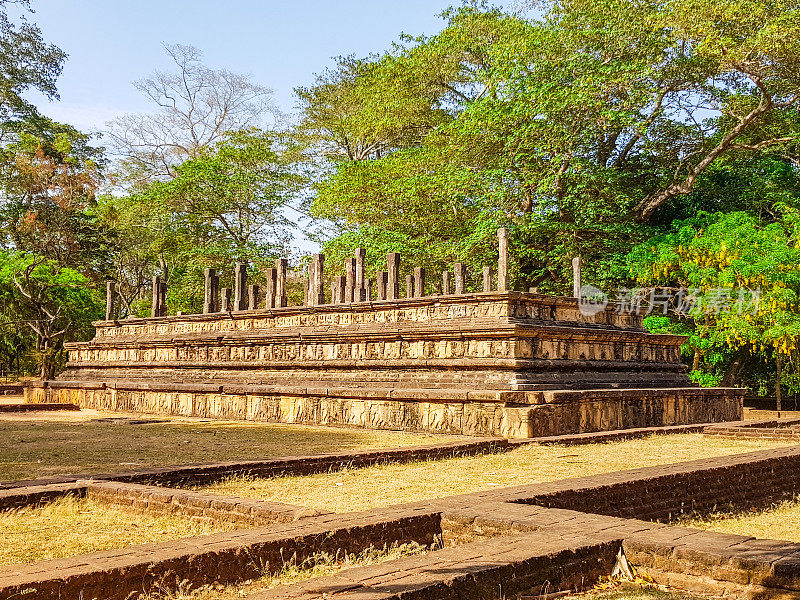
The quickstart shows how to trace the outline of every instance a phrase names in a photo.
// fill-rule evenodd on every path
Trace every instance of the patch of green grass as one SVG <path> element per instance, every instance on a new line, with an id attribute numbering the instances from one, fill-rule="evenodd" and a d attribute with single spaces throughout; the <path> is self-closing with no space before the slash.
<path id="1" fill-rule="evenodd" d="M 540 445 L 529 444 L 510 452 L 405 464 L 390 464 L 301 477 L 295 476 L 256 479 L 234 478 L 204 487 L 206 491 L 301 505 L 336 512 L 346 512 L 502 487 L 558 480 L 639 467 L 651 466 L 777 447 L 788 443 L 765 440 L 739 440 L 699 434 L 679 434 L 577 446 Z"/>
<path id="2" fill-rule="evenodd" d="M 167 422 L 134 424 L 123 419 L 124 415 L 98 415 L 120 419 L 116 422 L 98 422 L 78 413 L 23 419 L 0 419 L 0 481 L 42 477 L 59 474 L 99 473 L 116 472 L 148 467 L 236 460 L 256 460 L 281 456 L 319 454 L 344 451 L 429 444 L 450 441 L 452 437 L 400 432 L 227 421 L 208 421 L 167 418 Z"/>
<path id="3" fill-rule="evenodd" d="M 102 505 L 90 499 L 79 499 L 69 495 L 39 507 L 32 507 L 0 512 L 0 565 L 38 562 L 44 560 L 68 557 L 100 550 L 117 549 L 136 544 L 159 542 L 235 529 L 235 524 L 201 521 L 175 514 L 157 515 L 146 515 L 119 507 Z"/>

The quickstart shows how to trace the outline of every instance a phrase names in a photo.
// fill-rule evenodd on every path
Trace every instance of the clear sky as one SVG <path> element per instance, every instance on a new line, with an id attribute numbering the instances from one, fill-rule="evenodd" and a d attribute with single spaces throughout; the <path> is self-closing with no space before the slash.
<path id="1" fill-rule="evenodd" d="M 35 97 L 31 97 L 45 115 L 85 130 L 100 130 L 105 122 L 122 113 L 147 111 L 150 107 L 130 83 L 147 75 L 155 68 L 169 68 L 161 44 L 178 43 L 196 46 L 203 51 L 206 64 L 252 75 L 256 82 L 274 89 L 276 103 L 285 113 L 295 110 L 292 88 L 311 83 L 314 75 L 330 65 L 332 56 L 355 54 L 361 56 L 388 48 L 401 32 L 412 34 L 434 34 L 445 24 L 438 16 L 449 4 L 458 4 L 459 0 L 231 0 L 224 2 L 205 0 L 31 0 L 35 12 L 27 18 L 39 25 L 46 41 L 56 44 L 70 55 L 58 84 L 61 101 L 50 104 Z"/>
<path id="2" fill-rule="evenodd" d="M 314 82 L 314 75 L 332 64 L 332 57 L 353 54 L 361 56 L 385 50 L 404 32 L 412 35 L 435 34 L 446 24 L 439 16 L 448 6 L 460 4 L 460 0 L 232 0 L 223 2 L 208 0 L 30 0 L 34 13 L 25 17 L 39 26 L 46 41 L 55 44 L 69 55 L 57 84 L 61 100 L 52 103 L 36 94 L 26 95 L 44 115 L 86 131 L 102 131 L 106 122 L 123 113 L 151 111 L 152 107 L 131 83 L 156 69 L 169 70 L 173 68 L 161 45 L 178 43 L 195 46 L 204 52 L 204 62 L 211 67 L 252 75 L 255 82 L 274 90 L 274 100 L 283 113 L 292 114 L 296 108 L 293 88 Z M 295 232 L 295 245 L 303 251 L 315 251 L 316 245 L 305 237 L 303 217 L 289 214 L 300 225 Z M 511 6 L 512 0 L 494 2 Z M 10 7 L 11 16 L 21 12 Z"/>

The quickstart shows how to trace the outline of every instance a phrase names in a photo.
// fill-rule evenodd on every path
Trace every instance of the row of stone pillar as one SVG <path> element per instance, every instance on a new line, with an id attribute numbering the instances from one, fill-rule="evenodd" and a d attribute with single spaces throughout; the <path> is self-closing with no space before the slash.
<path id="1" fill-rule="evenodd" d="M 386 260 L 387 270 L 378 272 L 374 280 L 365 278 L 365 250 L 359 247 L 345 265 L 345 275 L 332 279 L 330 296 L 332 304 L 343 304 L 371 300 L 373 289 L 376 293 L 376 300 L 394 300 L 400 298 L 400 253 L 388 253 Z M 309 266 L 309 274 L 306 292 L 306 305 L 325 304 L 325 294 L 323 276 L 325 258 L 323 254 L 315 254 Z M 498 232 L 499 255 L 497 277 L 497 291 L 506 291 L 508 287 L 508 236 L 506 228 L 500 228 Z M 443 272 L 442 277 L 442 295 L 463 294 L 466 289 L 466 266 L 462 263 L 455 263 L 452 280 L 450 272 Z M 412 274 L 406 276 L 405 298 L 425 297 L 426 283 L 426 270 L 421 267 L 415 267 Z M 483 269 L 483 292 L 492 291 L 493 270 L 490 266 Z M 454 286 L 451 292 L 451 281 Z"/>
<path id="2" fill-rule="evenodd" d="M 261 289 L 259 285 L 247 285 L 247 263 L 237 261 L 234 271 L 234 288 L 219 288 L 219 276 L 214 269 L 208 268 L 204 270 L 205 288 L 203 314 L 221 312 L 253 310 L 260 308 Z M 266 308 L 277 308 L 287 306 L 287 297 L 286 288 L 288 261 L 284 259 L 276 259 L 274 268 L 267 269 L 264 274 L 266 281 L 264 299 Z"/>
<path id="3" fill-rule="evenodd" d="M 330 292 L 331 304 L 346 304 L 371 300 L 374 292 L 377 300 L 400 300 L 400 253 L 387 253 L 385 271 L 380 271 L 375 279 L 365 278 L 366 251 L 359 247 L 345 265 L 345 275 L 332 278 Z M 203 314 L 223 312 L 254 310 L 260 308 L 261 286 L 247 284 L 247 263 L 236 262 L 233 288 L 220 288 L 220 279 L 215 269 L 208 268 L 204 270 L 205 288 Z M 264 308 L 277 308 L 287 306 L 286 284 L 288 263 L 287 259 L 276 259 L 274 268 L 265 270 Z M 308 268 L 305 295 L 305 305 L 313 306 L 325 304 L 324 273 L 325 255 L 314 254 Z M 441 291 L 443 295 L 464 294 L 466 290 L 467 271 L 464 263 L 454 263 L 452 272 L 442 272 Z M 496 291 L 508 290 L 508 243 L 507 230 L 502 228 L 497 231 L 499 253 Z M 426 296 L 426 269 L 416 266 L 405 279 L 405 298 L 416 298 Z M 158 276 L 153 276 L 152 316 L 166 316 L 166 283 Z M 114 311 L 115 282 L 107 281 L 106 320 L 112 320 Z M 581 263 L 579 256 L 573 260 L 574 296 L 580 296 Z M 482 276 L 482 288 L 484 292 L 493 291 L 493 267 L 484 266 Z"/>

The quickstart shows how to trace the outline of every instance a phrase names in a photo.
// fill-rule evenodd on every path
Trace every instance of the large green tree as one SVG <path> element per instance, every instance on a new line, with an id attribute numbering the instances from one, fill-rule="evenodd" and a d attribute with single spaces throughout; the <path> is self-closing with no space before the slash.
<path id="1" fill-rule="evenodd" d="M 773 365 L 782 360 L 787 366 L 783 379 L 795 393 L 799 391 L 800 356 L 797 344 L 800 334 L 800 215 L 796 209 L 783 206 L 778 219 L 767 223 L 745 212 L 721 213 L 701 213 L 691 219 L 675 222 L 670 231 L 641 244 L 628 257 L 631 273 L 638 284 L 657 291 L 660 298 L 672 297 L 672 323 L 656 322 L 660 326 L 691 335 L 685 348 L 690 357 L 697 380 L 730 385 L 745 383 L 763 393 L 764 383 L 754 376 L 764 370 L 757 364 L 765 358 Z"/>
<path id="2" fill-rule="evenodd" d="M 38 27 L 24 18 L 31 8 L 28 0 L 8 1 L 0 0 L 0 247 L 0 365 L 17 373 L 29 372 L 35 364 L 43 378 L 52 378 L 64 361 L 63 342 L 90 336 L 90 320 L 100 316 L 94 290 L 107 272 L 108 246 L 114 241 L 99 224 L 93 213 L 96 192 L 101 181 L 104 162 L 102 149 L 94 147 L 90 137 L 65 124 L 58 123 L 42 115 L 26 98 L 26 92 L 36 90 L 49 99 L 58 99 L 56 81 L 67 55 L 57 47 L 45 42 Z M 11 8 L 22 17 L 16 19 L 9 15 Z"/>
<path id="3" fill-rule="evenodd" d="M 56 81 L 62 70 L 66 54 L 56 46 L 45 42 L 38 27 L 24 19 L 20 19 L 17 24 L 8 14 L 9 5 L 13 5 L 24 10 L 30 10 L 30 2 L 26 0 L 0 0 L 0 123 L 37 115 L 39 111 L 23 96 L 27 90 L 34 89 L 51 99 L 58 99 Z"/>
<path id="4" fill-rule="evenodd" d="M 257 266 L 283 253 L 290 238 L 287 211 L 302 180 L 283 154 L 280 135 L 256 130 L 227 133 L 222 140 L 175 167 L 173 179 L 152 183 L 131 196 L 103 198 L 98 211 L 105 223 L 125 240 L 116 257 L 117 276 L 128 312 L 140 312 L 146 309 L 146 302 L 135 309 L 131 303 L 142 297 L 152 265 L 156 263 L 170 286 L 170 310 L 197 310 L 202 302 L 202 272 L 204 267 L 222 268 L 227 278 L 234 261 L 246 261 Z"/>
<path id="5" fill-rule="evenodd" d="M 570 0 L 546 2 L 543 17 L 531 20 L 472 5 L 449 12 L 446 29 L 434 37 L 409 40 L 384 54 L 348 63 L 354 67 L 329 75 L 313 90 L 302 90 L 305 123 L 313 123 L 340 152 L 320 169 L 312 213 L 350 232 L 366 227 L 409 237 L 408 247 L 430 248 L 434 239 L 451 240 L 437 256 L 439 265 L 489 248 L 485 239 L 476 245 L 463 244 L 488 222 L 511 226 L 521 259 L 519 283 L 565 291 L 567 258 L 576 253 L 584 255 L 588 276 L 599 283 L 613 280 L 624 248 L 651 235 L 698 189 L 722 160 L 743 165 L 761 156 L 791 165 L 796 159 L 800 9 L 795 2 L 756 0 L 658 0 Z M 356 139 L 380 139 L 381 151 L 355 154 L 344 151 L 344 124 Z M 411 96 L 420 108 L 412 113 L 439 117 L 414 120 L 402 111 Z M 316 108 L 335 105 L 341 99 L 348 119 Z M 408 81 L 402 93 L 385 92 Z M 316 97 L 334 98 L 315 105 Z"/>
<path id="6" fill-rule="evenodd" d="M 75 270 L 60 266 L 57 262 L 36 254 L 13 252 L 0 252 L 0 315 L 7 320 L 4 326 L 11 325 L 17 329 L 18 335 L 32 334 L 34 341 L 33 356 L 40 368 L 40 374 L 43 379 L 53 379 L 65 361 L 63 342 L 88 335 L 92 320 L 102 316 L 99 300 L 92 291 L 90 281 Z"/>
<path id="7" fill-rule="evenodd" d="M 5 245 L 26 252 L 33 252 L 57 261 L 63 265 L 100 277 L 104 270 L 104 256 L 107 249 L 103 231 L 91 212 L 101 180 L 103 161 L 101 150 L 90 146 L 90 138 L 71 127 L 37 116 L 30 122 L 19 123 L 15 134 L 16 140 L 0 148 L 0 185 L 2 189 L 0 200 L 1 235 Z"/>

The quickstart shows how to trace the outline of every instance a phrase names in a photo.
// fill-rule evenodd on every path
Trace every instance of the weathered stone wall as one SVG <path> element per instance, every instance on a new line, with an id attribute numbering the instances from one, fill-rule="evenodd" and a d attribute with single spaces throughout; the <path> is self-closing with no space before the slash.
<path id="1" fill-rule="evenodd" d="M 90 342 L 70 345 L 67 369 L 61 378 L 75 380 L 137 380 L 172 382 L 240 381 L 250 384 L 340 384 L 359 387 L 382 383 L 411 388 L 532 389 L 620 386 L 629 387 L 684 386 L 689 384 L 680 355 L 681 336 L 650 335 L 641 329 L 638 316 L 605 311 L 588 318 L 579 312 L 577 301 L 518 293 L 491 293 L 389 301 L 143 319 L 97 323 L 97 337 Z"/>
<path id="2" fill-rule="evenodd" d="M 447 390 L 350 390 L 345 397 L 337 396 L 337 390 L 304 390 L 293 395 L 291 391 L 264 393 L 254 390 L 219 387 L 213 391 L 185 386 L 122 384 L 118 387 L 93 386 L 70 387 L 69 382 L 61 382 L 52 387 L 30 387 L 27 399 L 32 402 L 72 402 L 83 407 L 104 410 L 291 423 L 330 425 L 471 435 L 487 435 L 520 438 L 664 425 L 712 422 L 741 419 L 741 397 L 726 390 L 704 389 L 628 390 L 601 390 L 580 392 L 567 399 L 556 393 L 546 393 L 546 397 L 533 393 L 475 393 L 471 402 L 465 390 L 460 396 Z"/>
<path id="3" fill-rule="evenodd" d="M 741 396 L 737 390 L 700 391 L 690 385 L 680 353 L 683 336 L 648 334 L 637 314 L 617 314 L 614 305 L 593 315 L 582 314 L 577 300 L 512 292 L 489 292 L 385 301 L 98 322 L 95 340 L 70 345 L 66 372 L 48 388 L 28 393 L 36 402 L 48 398 L 94 408 L 208 417 L 430 431 L 461 434 L 523 437 L 702 422 L 741 418 Z"/>
<path id="4" fill-rule="evenodd" d="M 295 329 L 305 327 L 349 327 L 362 324 L 392 324 L 452 321 L 462 319 L 529 319 L 544 323 L 567 322 L 630 329 L 641 331 L 641 316 L 634 314 L 617 314 L 613 305 L 595 315 L 588 316 L 581 313 L 576 300 L 567 298 L 510 292 L 490 293 L 405 299 L 396 301 L 360 302 L 344 305 L 301 306 L 238 312 L 189 315 L 170 317 L 95 322 L 97 330 L 96 339 L 112 337 L 189 334 L 194 337 L 204 333 L 259 330 Z"/>

